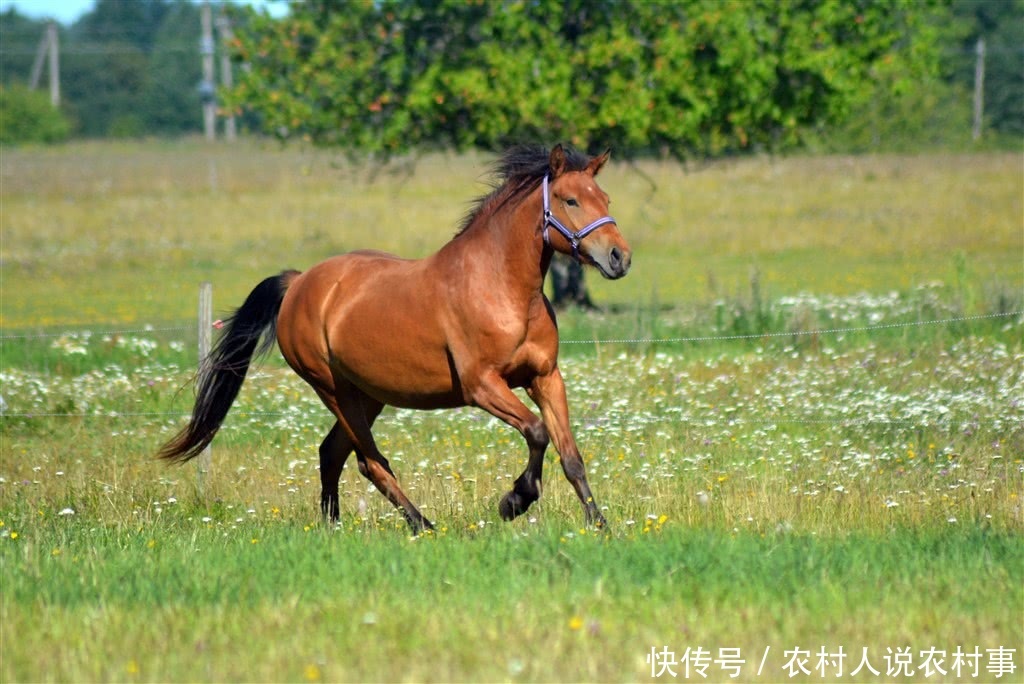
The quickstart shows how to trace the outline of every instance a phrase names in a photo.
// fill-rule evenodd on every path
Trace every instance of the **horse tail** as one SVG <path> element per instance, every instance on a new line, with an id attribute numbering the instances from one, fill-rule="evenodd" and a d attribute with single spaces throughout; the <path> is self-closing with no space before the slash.
<path id="1" fill-rule="evenodd" d="M 266 354 L 273 345 L 276 335 L 276 322 L 286 290 L 298 271 L 286 271 L 278 275 L 267 278 L 254 288 L 245 301 L 227 320 L 224 332 L 214 347 L 201 372 L 197 396 L 189 424 L 162 447 L 158 453 L 159 458 L 182 463 L 198 456 L 212 441 L 221 426 L 243 383 L 252 358 Z"/>

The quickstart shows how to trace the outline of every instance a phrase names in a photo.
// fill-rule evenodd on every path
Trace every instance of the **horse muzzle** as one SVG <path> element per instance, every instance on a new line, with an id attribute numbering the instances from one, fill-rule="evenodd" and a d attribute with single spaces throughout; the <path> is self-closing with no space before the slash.
<path id="1" fill-rule="evenodd" d="M 612 245 L 606 248 L 600 247 L 591 251 L 584 249 L 589 261 L 599 270 L 603 277 L 612 280 L 621 278 L 627 274 L 631 265 L 631 252 L 628 248 L 624 248 L 617 245 Z"/>

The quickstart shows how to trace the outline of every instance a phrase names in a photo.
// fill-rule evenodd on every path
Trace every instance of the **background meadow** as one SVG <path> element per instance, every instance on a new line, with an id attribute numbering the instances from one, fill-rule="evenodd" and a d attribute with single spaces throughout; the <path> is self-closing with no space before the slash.
<path id="1" fill-rule="evenodd" d="M 304 268 L 330 255 L 368 245 L 412 257 L 427 255 L 449 239 L 474 198 L 488 191 L 486 155 L 433 155 L 396 161 L 388 167 L 367 167 L 330 152 L 243 145 L 212 150 L 183 143 L 149 144 L 84 143 L 61 149 L 5 150 L 2 171 L 4 211 L 4 276 L 18 282 L 18 297 L 5 297 L 2 325 L 9 330 L 67 325 L 193 320 L 197 282 L 213 281 L 217 307 L 230 308 L 261 278 L 287 267 Z M 600 178 L 613 198 L 614 214 L 635 246 L 641 277 L 607 283 L 593 277 L 590 283 L 602 302 L 634 307 L 665 304 L 675 309 L 749 294 L 752 272 L 757 274 L 763 294 L 772 298 L 809 292 L 819 296 L 906 292 L 917 286 L 940 283 L 962 297 L 966 308 L 991 306 L 974 300 L 1020 296 L 1021 262 L 1022 169 L 1019 154 L 762 158 L 685 168 L 674 162 L 614 162 Z"/>
<path id="2" fill-rule="evenodd" d="M 802 657 L 795 679 L 979 681 L 1020 677 L 1024 644 L 1024 518 L 1021 507 L 1024 472 L 1024 173 L 1019 154 L 763 158 L 690 167 L 650 161 L 611 163 L 600 178 L 635 255 L 628 279 L 589 282 L 602 311 L 561 314 L 562 360 L 576 433 L 612 531 L 595 536 L 550 452 L 543 499 L 511 525 L 500 522 L 496 503 L 526 463 L 520 436 L 477 410 L 426 413 L 386 410 L 375 434 L 409 495 L 439 527 L 434 535 L 410 539 L 404 522 L 353 468 L 342 476 L 342 522 L 336 530 L 319 522 L 317 446 L 331 423 L 313 394 L 273 354 L 249 379 L 214 447 L 211 472 L 165 466 L 151 457 L 191 408 L 198 283 L 211 280 L 218 313 L 237 305 L 259 280 L 286 267 L 304 268 L 333 253 L 368 246 L 420 257 L 444 244 L 474 197 L 486 191 L 486 155 L 427 155 L 377 167 L 319 151 L 246 145 L 207 148 L 189 143 L 78 144 L 59 149 L 5 150 L 1 157 L 0 574 L 3 586 L 0 671 L 3 680 L 228 680 L 290 681 L 613 680 L 682 679 L 656 667 L 701 648 L 710 652 L 709 678 L 766 682 L 784 678 Z"/>

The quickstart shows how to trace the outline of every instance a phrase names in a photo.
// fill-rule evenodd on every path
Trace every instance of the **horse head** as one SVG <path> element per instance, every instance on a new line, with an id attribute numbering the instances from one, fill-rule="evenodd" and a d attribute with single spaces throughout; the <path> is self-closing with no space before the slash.
<path id="1" fill-rule="evenodd" d="M 609 197 L 597 184 L 595 177 L 610 157 L 610 150 L 592 158 L 583 170 L 571 170 L 562 145 L 556 145 L 550 153 L 549 170 L 542 183 L 544 218 L 543 231 L 545 240 L 554 250 L 570 255 L 583 263 L 595 266 L 606 279 L 617 279 L 627 274 L 631 262 L 631 249 L 619 231 L 615 220 L 608 215 Z"/>

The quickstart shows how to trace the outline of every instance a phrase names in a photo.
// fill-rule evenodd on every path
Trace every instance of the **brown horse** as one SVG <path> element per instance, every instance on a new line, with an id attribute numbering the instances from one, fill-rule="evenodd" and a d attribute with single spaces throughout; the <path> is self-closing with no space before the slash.
<path id="1" fill-rule="evenodd" d="M 303 273 L 290 270 L 262 281 L 230 319 L 208 362 L 211 368 L 200 383 L 190 423 L 159 451 L 162 458 L 186 462 L 210 444 L 238 393 L 253 355 L 272 346 L 274 333 L 287 363 L 312 387 L 337 420 L 319 448 L 323 515 L 335 521 L 339 517 L 338 483 L 344 463 L 354 450 L 360 471 L 402 512 L 415 533 L 433 526 L 406 497 L 370 431 L 384 405 L 422 409 L 478 406 L 520 431 L 530 448 L 527 467 L 498 505 L 501 516 L 508 521 L 523 513 L 540 496 L 543 454 L 552 439 L 566 475 L 584 506 L 587 523 L 600 527 L 606 524 L 588 485 L 584 465 L 570 428 L 565 388 L 557 362 L 559 344 L 554 313 L 542 290 L 553 251 L 569 254 L 613 280 L 627 274 L 632 253 L 608 213 L 609 198 L 594 181 L 609 153 L 592 158 L 556 145 L 552 150 L 519 147 L 506 153 L 495 165 L 500 184 L 476 204 L 456 236 L 435 254 L 418 261 L 373 251 L 358 251 L 328 259 Z M 543 419 L 533 414 L 512 391 L 522 387 L 539 408 Z"/>

